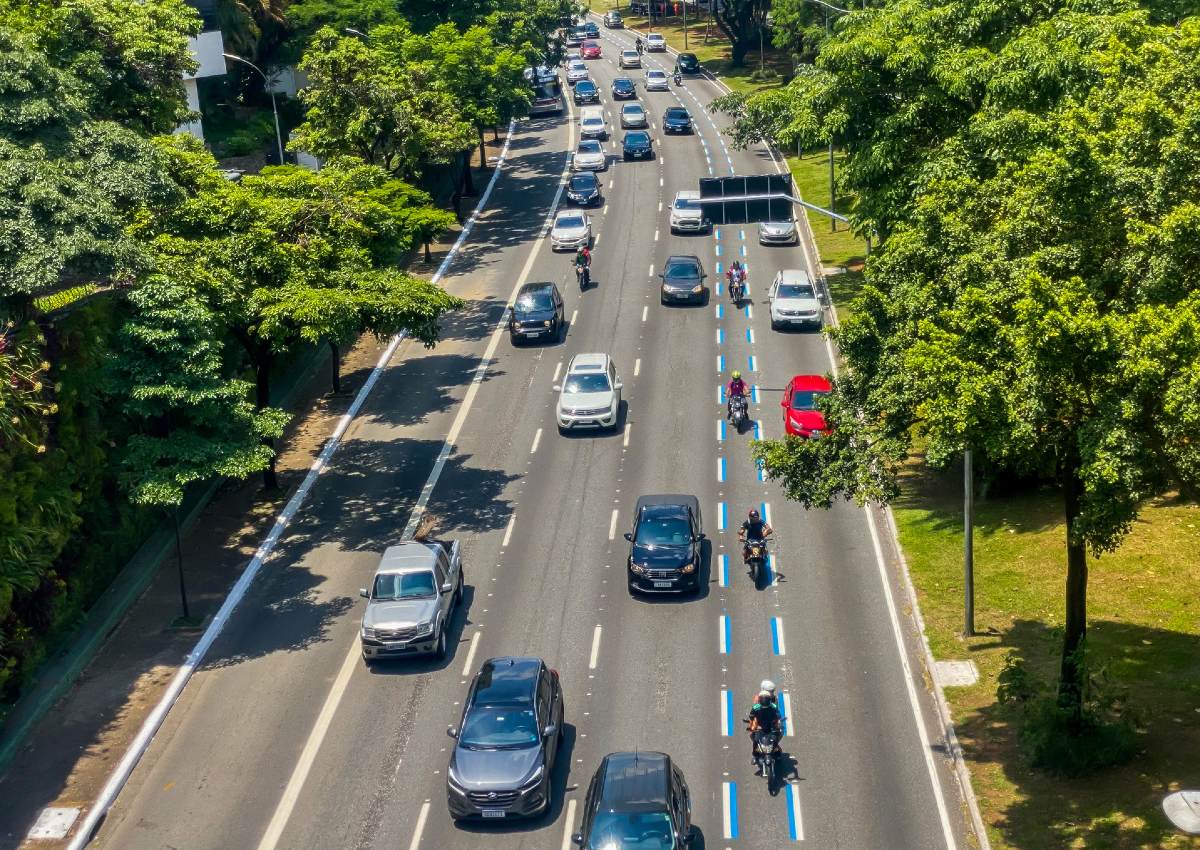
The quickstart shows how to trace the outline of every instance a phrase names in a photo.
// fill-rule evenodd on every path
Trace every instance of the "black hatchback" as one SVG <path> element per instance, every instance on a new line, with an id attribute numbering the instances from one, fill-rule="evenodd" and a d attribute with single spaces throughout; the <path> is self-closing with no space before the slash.
<path id="1" fill-rule="evenodd" d="M 616 100 L 637 98 L 636 87 L 632 79 L 624 77 L 614 78 L 611 87 L 612 97 Z"/>
<path id="2" fill-rule="evenodd" d="M 599 91 L 594 82 L 590 80 L 580 80 L 575 86 L 573 92 L 573 98 L 576 105 L 596 103 L 600 101 Z"/>
<path id="3" fill-rule="evenodd" d="M 447 728 L 447 733 L 457 740 L 447 768 L 447 792 L 449 813 L 454 820 L 470 818 L 497 819 L 539 815 L 548 809 L 551 801 L 551 776 L 562 734 L 564 703 L 558 673 L 536 657 L 503 657 L 486 660 L 470 686 L 460 726 Z"/>
<path id="4" fill-rule="evenodd" d="M 643 131 L 632 131 L 625 134 L 623 138 L 623 158 L 627 161 L 633 159 L 653 159 L 654 155 L 650 133 Z"/>
<path id="5" fill-rule="evenodd" d="M 678 850 L 693 844 L 690 792 L 682 772 L 666 754 L 657 752 L 620 752 L 607 755 L 602 761 L 588 788 L 580 831 L 572 836 L 572 842 L 586 850 L 633 847 L 655 850 Z"/>
<path id="6" fill-rule="evenodd" d="M 568 183 L 566 193 L 569 200 L 582 206 L 590 206 L 594 204 L 599 204 L 603 201 L 599 182 L 593 171 L 574 172 Z"/>
<path id="7" fill-rule="evenodd" d="M 693 129 L 693 122 L 689 112 L 684 106 L 673 106 L 666 109 L 663 116 L 662 123 L 664 133 L 691 133 Z"/>
<path id="8" fill-rule="evenodd" d="M 675 66 L 679 73 L 686 75 L 692 75 L 699 74 L 701 70 L 701 66 L 697 57 L 694 53 L 679 53 Z"/>
<path id="9" fill-rule="evenodd" d="M 523 340 L 558 340 L 565 323 L 565 311 L 563 299 L 555 283 L 551 282 L 537 282 L 524 284 L 519 291 L 513 305 L 509 324 L 510 340 L 514 345 Z"/>
<path id="10" fill-rule="evenodd" d="M 632 531 L 623 536 L 631 543 L 627 564 L 627 579 L 630 592 L 654 593 L 695 591 L 699 589 L 704 535 L 699 501 L 695 496 L 678 494 L 640 496 L 635 507 Z"/>
<path id="11" fill-rule="evenodd" d="M 696 255 L 671 255 L 667 260 L 659 276 L 662 282 L 660 292 L 660 300 L 662 304 L 682 302 L 707 303 L 708 291 L 703 282 L 707 278 L 700 260 Z"/>

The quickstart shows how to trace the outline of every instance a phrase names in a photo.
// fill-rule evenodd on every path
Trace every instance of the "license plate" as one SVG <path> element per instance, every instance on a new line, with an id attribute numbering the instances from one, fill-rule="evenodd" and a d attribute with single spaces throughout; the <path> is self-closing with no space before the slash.
<path id="1" fill-rule="evenodd" d="M 506 815 L 506 811 L 502 809 L 481 809 L 481 816 L 484 818 L 504 818 Z"/>
<path id="2" fill-rule="evenodd" d="M 528 337 L 532 338 L 541 336 L 542 332 L 541 331 L 538 331 L 534 332 L 530 332 L 526 334 Z"/>
<path id="3" fill-rule="evenodd" d="M 668 581 L 654 581 L 652 585 L 656 588 L 669 588 L 672 586 L 672 582 Z"/>

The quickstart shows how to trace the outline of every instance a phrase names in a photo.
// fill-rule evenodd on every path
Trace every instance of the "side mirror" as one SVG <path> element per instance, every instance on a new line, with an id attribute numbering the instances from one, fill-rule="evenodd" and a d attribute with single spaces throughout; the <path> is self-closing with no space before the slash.
<path id="1" fill-rule="evenodd" d="M 680 837 L 680 841 L 685 845 L 690 846 L 693 844 L 694 836 L 693 832 L 689 831 L 689 832 L 681 836 Z"/>
<path id="2" fill-rule="evenodd" d="M 623 389 L 623 383 L 619 381 L 617 381 L 614 385 L 614 389 L 619 390 Z"/>
<path id="3" fill-rule="evenodd" d="M 783 407 L 787 407 L 787 401 L 785 400 L 780 402 L 780 406 Z"/>
<path id="4" fill-rule="evenodd" d="M 562 388 L 560 384 L 556 384 L 554 385 L 553 385 L 552 389 L 557 392 L 561 392 Z"/>
<path id="5" fill-rule="evenodd" d="M 547 738 L 551 737 L 557 733 L 558 729 L 556 724 L 550 724 L 543 728 L 543 737 Z"/>
<path id="6" fill-rule="evenodd" d="M 628 532 L 626 532 L 623 536 L 626 541 L 632 542 L 632 534 Z"/>
<path id="7" fill-rule="evenodd" d="M 571 837 L 572 843 L 579 846 L 583 846 L 583 837 L 582 833 L 574 833 Z"/>
<path id="8" fill-rule="evenodd" d="M 441 591 L 443 594 L 450 593 L 454 589 L 454 585 L 450 582 L 444 582 L 441 586 Z"/>
<path id="9" fill-rule="evenodd" d="M 369 598 L 369 591 L 365 588 L 360 588 L 359 595 L 364 598 Z"/>
<path id="10" fill-rule="evenodd" d="M 446 733 L 449 737 L 457 739 L 459 732 L 456 726 L 447 726 Z"/>

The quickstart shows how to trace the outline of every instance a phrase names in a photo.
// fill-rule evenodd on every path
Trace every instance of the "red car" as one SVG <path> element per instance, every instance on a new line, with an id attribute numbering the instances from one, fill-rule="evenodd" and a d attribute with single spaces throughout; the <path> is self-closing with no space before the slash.
<path id="1" fill-rule="evenodd" d="M 823 413 L 817 409 L 817 399 L 822 395 L 828 394 L 832 389 L 830 382 L 823 377 L 814 375 L 797 375 L 791 379 L 785 390 L 781 404 L 784 411 L 784 426 L 786 434 L 805 438 L 819 436 L 827 430 L 827 424 Z"/>
<path id="2" fill-rule="evenodd" d="M 601 47 L 597 41 L 584 41 L 580 49 L 580 54 L 583 59 L 596 59 L 601 58 Z"/>

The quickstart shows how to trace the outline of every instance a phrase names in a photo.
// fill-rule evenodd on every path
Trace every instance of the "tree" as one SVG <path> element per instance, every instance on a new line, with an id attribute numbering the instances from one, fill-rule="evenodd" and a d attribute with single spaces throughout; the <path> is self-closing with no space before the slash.
<path id="1" fill-rule="evenodd" d="M 735 67 L 744 67 L 746 54 L 758 43 L 767 26 L 767 15 L 771 7 L 771 0 L 726 0 L 716 6 L 714 19 L 718 27 L 730 40 L 731 64 Z"/>
<path id="2" fill-rule="evenodd" d="M 1200 251 L 1200 188 L 1190 163 L 1200 158 L 1200 140 L 1191 129 L 1200 104 L 1200 20 L 1185 20 L 1176 28 L 1153 25 L 1144 11 L 1118 5 L 1110 14 L 1082 12 L 1068 4 L 1002 34 L 973 29 L 958 43 L 937 43 L 913 6 L 907 24 L 918 34 L 889 43 L 906 58 L 879 56 L 858 66 L 838 59 L 838 78 L 800 87 L 789 126 L 806 135 L 830 126 L 812 120 L 822 106 L 869 122 L 846 131 L 859 169 L 847 179 L 860 194 L 866 185 L 890 187 L 889 197 L 870 202 L 891 236 L 868 266 L 868 285 L 837 337 L 848 366 L 828 402 L 830 438 L 808 442 L 793 439 L 757 444 L 755 452 L 792 499 L 825 507 L 837 498 L 890 499 L 913 433 L 924 442 L 929 463 L 945 464 L 968 446 L 1000 466 L 1052 480 L 1061 490 L 1067 530 L 1064 634 L 1059 692 L 1061 704 L 1080 712 L 1080 659 L 1086 633 L 1087 559 L 1119 547 L 1145 499 L 1174 486 L 1195 485 L 1200 469 Z M 870 114 L 858 112 L 884 66 L 893 69 L 903 90 L 926 95 Z M 821 56 L 869 56 L 879 30 L 847 26 L 822 47 Z M 974 4 L 940 6 L 940 21 L 966 21 Z M 914 140 L 912 122 L 921 113 L 939 116 Z M 888 26 L 901 38 L 905 25 L 897 16 Z"/>
<path id="3" fill-rule="evenodd" d="M 449 164 L 458 153 L 471 147 L 473 136 L 472 126 L 464 119 L 452 96 L 440 84 L 433 70 L 424 65 L 404 62 L 401 45 L 411 32 L 405 26 L 377 28 L 370 42 L 342 36 L 330 28 L 319 30 L 300 67 L 309 77 L 309 85 L 300 93 L 306 112 L 304 124 L 297 128 L 292 146 L 325 159 L 351 154 L 396 176 L 416 176 L 425 164 Z"/>
<path id="4" fill-rule="evenodd" d="M 797 62 L 812 63 L 826 34 L 826 19 L 830 13 L 812 0 L 773 0 L 771 5 L 772 41 L 774 46 L 789 53 Z"/>

